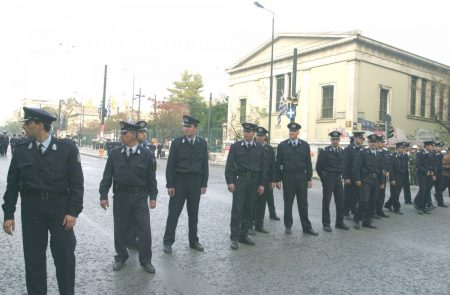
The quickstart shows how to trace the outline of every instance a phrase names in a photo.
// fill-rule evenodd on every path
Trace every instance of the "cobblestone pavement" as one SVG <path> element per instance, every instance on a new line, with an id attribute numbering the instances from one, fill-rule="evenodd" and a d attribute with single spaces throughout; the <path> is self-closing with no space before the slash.
<path id="1" fill-rule="evenodd" d="M 321 184 L 316 180 L 309 192 L 310 216 L 313 227 L 321 234 L 317 237 L 302 234 L 298 214 L 294 213 L 293 235 L 285 235 L 282 221 L 273 221 L 266 218 L 265 225 L 270 234 L 258 234 L 255 238 L 256 247 L 241 245 L 237 252 L 229 248 L 229 225 L 232 196 L 226 191 L 222 166 L 211 166 L 208 192 L 201 200 L 199 220 L 199 236 L 206 252 L 198 253 L 189 248 L 187 233 L 187 217 L 184 212 L 180 218 L 172 255 L 163 254 L 162 242 L 167 214 L 168 197 L 165 188 L 165 160 L 158 160 L 158 187 L 160 191 L 157 208 L 151 211 L 151 219 L 153 242 L 153 261 L 157 274 L 149 275 L 140 268 L 136 252 L 132 251 L 124 269 L 119 272 L 113 272 L 112 267 L 114 252 L 112 207 L 106 212 L 99 207 L 98 186 L 106 160 L 101 158 L 81 156 L 85 179 L 85 207 L 76 224 L 77 250 L 76 294 L 317 294 L 450 294 L 450 237 L 449 224 L 450 209 L 436 208 L 431 215 L 418 216 L 411 206 L 403 206 L 404 216 L 393 215 L 389 218 L 374 222 L 379 229 L 367 229 L 344 231 L 335 229 L 331 234 L 321 230 Z M 26 294 L 22 248 L 20 210 L 16 213 L 17 227 L 13 237 L 0 232 L 0 294 Z M 48 275 L 49 294 L 58 294 L 52 259 L 48 250 Z M 0 190 L 3 195 L 10 158 L 0 158 Z M 275 191 L 277 214 L 283 216 L 282 192 Z M 418 189 L 412 188 L 413 196 Z"/>

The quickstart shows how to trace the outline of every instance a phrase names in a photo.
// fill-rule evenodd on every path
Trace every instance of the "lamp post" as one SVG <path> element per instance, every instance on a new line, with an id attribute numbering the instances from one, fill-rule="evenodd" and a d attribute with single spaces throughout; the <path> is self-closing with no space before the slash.
<path id="1" fill-rule="evenodd" d="M 271 131 L 271 124 L 272 108 L 273 88 L 273 61 L 274 41 L 274 19 L 275 15 L 274 12 L 266 8 L 257 1 L 256 2 L 255 0 L 254 5 L 267 11 L 271 13 L 272 15 L 272 25 L 271 46 L 271 52 L 270 69 L 269 100 L 269 109 L 268 130 L 268 134 L 267 138 L 269 145 L 270 143 Z"/>
<path id="2" fill-rule="evenodd" d="M 139 94 L 136 94 L 136 97 L 132 100 L 137 99 L 138 99 L 138 116 L 137 121 L 141 120 L 140 119 L 140 110 L 141 98 L 144 97 L 145 99 L 145 95 L 141 94 L 141 88 L 139 88 Z"/>

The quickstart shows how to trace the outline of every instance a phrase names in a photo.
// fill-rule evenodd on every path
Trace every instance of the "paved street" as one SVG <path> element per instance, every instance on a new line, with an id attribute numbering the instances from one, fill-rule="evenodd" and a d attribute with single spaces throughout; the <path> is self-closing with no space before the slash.
<path id="1" fill-rule="evenodd" d="M 124 269 L 119 272 L 112 272 L 112 266 L 114 253 L 112 207 L 106 212 L 99 207 L 98 187 L 106 160 L 89 156 L 82 156 L 85 184 L 84 210 L 76 224 L 77 252 L 76 294 L 408 294 L 450 294 L 450 209 L 436 208 L 431 215 L 420 216 L 414 213 L 411 206 L 403 206 L 404 216 L 393 215 L 389 218 L 375 222 L 376 230 L 366 229 L 345 231 L 335 230 L 331 233 L 323 233 L 321 223 L 321 184 L 316 180 L 309 194 L 310 218 L 314 228 L 320 233 L 319 237 L 303 235 L 299 221 L 298 212 L 294 213 L 293 236 L 285 235 L 282 221 L 272 221 L 266 218 L 265 225 L 271 234 L 259 234 L 254 238 L 256 247 L 241 245 L 237 252 L 229 248 L 229 225 L 232 196 L 226 189 L 223 166 L 211 166 L 208 192 L 201 200 L 199 222 L 199 236 L 206 249 L 204 253 L 195 252 L 189 248 L 187 233 L 187 217 L 184 211 L 180 219 L 172 255 L 165 255 L 162 250 L 162 242 L 167 214 L 168 197 L 165 188 L 165 160 L 158 160 L 158 171 L 157 175 L 159 194 L 157 208 L 151 211 L 151 220 L 153 243 L 153 262 L 157 274 L 149 275 L 140 268 L 136 252 L 132 251 Z M 0 294 L 26 294 L 21 236 L 20 205 L 16 215 L 17 225 L 14 237 L 0 233 Z M 7 169 L 10 161 L 10 156 L 0 159 L 0 189 L 2 197 L 5 189 Z M 48 250 L 49 294 L 58 294 L 52 259 Z M 278 216 L 283 217 L 282 194 L 277 190 L 275 196 Z M 449 201 L 446 191 L 445 202 Z M 332 221 L 335 215 L 332 209 Z M 3 221 L 3 211 L 0 216 Z"/>

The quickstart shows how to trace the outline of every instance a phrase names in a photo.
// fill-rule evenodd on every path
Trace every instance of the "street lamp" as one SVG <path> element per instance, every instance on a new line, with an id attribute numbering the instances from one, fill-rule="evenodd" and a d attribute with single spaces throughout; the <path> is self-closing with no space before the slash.
<path id="1" fill-rule="evenodd" d="M 270 72 L 270 77 L 269 98 L 269 106 L 268 133 L 269 131 L 267 138 L 269 145 L 270 143 L 271 129 L 272 104 L 273 90 L 273 61 L 274 41 L 274 19 L 275 15 L 274 12 L 266 8 L 257 1 L 256 2 L 255 0 L 254 5 L 267 11 L 271 13 L 272 15 L 272 25 L 271 46 L 271 51 Z"/>
<path id="2" fill-rule="evenodd" d="M 145 99 L 145 95 L 141 94 L 141 88 L 139 88 L 139 94 L 136 94 L 136 97 L 132 99 L 135 100 L 133 99 L 138 99 L 138 116 L 137 121 L 141 120 L 140 119 L 140 110 L 141 98 L 144 97 Z"/>

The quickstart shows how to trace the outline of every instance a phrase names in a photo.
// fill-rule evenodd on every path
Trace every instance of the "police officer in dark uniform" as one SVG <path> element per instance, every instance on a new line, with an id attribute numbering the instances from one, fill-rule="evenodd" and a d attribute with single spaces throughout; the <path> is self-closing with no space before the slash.
<path id="1" fill-rule="evenodd" d="M 8 147 L 10 143 L 10 139 L 7 133 L 8 132 L 3 132 L 4 136 L 4 142 L 3 147 L 4 151 L 4 155 L 7 156 L 7 153 Z"/>
<path id="2" fill-rule="evenodd" d="M 417 178 L 419 187 L 419 191 L 416 196 L 414 200 L 414 206 L 418 214 L 431 214 L 430 209 L 426 207 L 426 202 L 430 195 L 430 193 L 433 183 L 436 179 L 435 172 L 435 165 L 433 153 L 434 145 L 434 141 L 423 141 L 424 149 L 416 153 L 416 162 Z"/>
<path id="3" fill-rule="evenodd" d="M 369 144 L 369 148 L 366 148 L 359 151 L 355 160 L 354 172 L 356 184 L 360 189 L 360 196 L 358 203 L 358 207 L 353 219 L 354 224 L 354 228 L 359 230 L 361 220 L 363 226 L 369 228 L 376 228 L 371 222 L 372 213 L 374 212 L 380 189 L 384 188 L 383 181 L 383 175 L 380 164 L 383 160 L 377 149 L 378 136 L 374 134 L 368 135 Z"/>
<path id="4" fill-rule="evenodd" d="M 316 170 L 322 182 L 323 191 L 322 210 L 322 222 L 324 231 L 332 232 L 329 208 L 332 195 L 334 195 L 336 210 L 336 220 L 335 227 L 346 230 L 350 229 L 344 224 L 343 218 L 344 206 L 344 199 L 342 178 L 343 156 L 344 152 L 342 148 L 339 147 L 341 133 L 338 131 L 333 131 L 329 133 L 331 143 L 332 144 L 320 150 L 319 153 L 316 165 Z"/>
<path id="5" fill-rule="evenodd" d="M 263 127 L 259 126 L 256 130 L 256 138 L 257 142 L 264 146 L 264 156 L 265 170 L 266 178 L 264 186 L 264 193 L 260 196 L 256 198 L 255 211 L 254 217 L 255 231 L 263 233 L 269 233 L 264 227 L 264 222 L 265 208 L 269 198 L 273 201 L 273 190 L 275 186 L 275 154 L 274 150 L 270 145 L 266 143 L 268 131 Z"/>
<path id="6" fill-rule="evenodd" d="M 238 241 L 248 245 L 255 245 L 254 241 L 248 237 L 248 230 L 251 226 L 256 198 L 261 196 L 264 192 L 264 185 L 266 181 L 264 157 L 264 147 L 254 139 L 257 125 L 250 123 L 243 123 L 244 139 L 236 142 L 231 145 L 227 159 L 225 170 L 225 176 L 228 189 L 233 195 L 230 226 L 231 230 L 230 238 L 232 243 L 230 245 L 233 250 L 239 249 Z"/>
<path id="7" fill-rule="evenodd" d="M 29 139 L 15 147 L 9 169 L 3 207 L 5 220 L 2 227 L 6 233 L 12 234 L 15 228 L 14 214 L 19 191 L 21 196 L 23 248 L 25 261 L 27 290 L 29 294 L 47 294 L 46 254 L 48 239 L 48 232 L 50 232 L 50 246 L 55 264 L 58 284 L 60 294 L 74 294 L 75 270 L 75 256 L 74 252 L 76 243 L 73 227 L 83 207 L 84 182 L 78 149 L 72 142 L 61 139 L 57 139 L 49 134 L 52 122 L 56 120 L 54 116 L 43 110 L 39 109 L 24 107 L 24 123 L 23 127 Z"/>
<path id="8" fill-rule="evenodd" d="M 380 188 L 378 197 L 376 201 L 376 206 L 375 206 L 372 218 L 376 219 L 380 219 L 382 217 L 388 218 L 389 216 L 383 211 L 383 207 L 385 202 L 385 191 L 387 179 L 391 170 L 391 158 L 392 154 L 385 148 L 386 141 L 384 136 L 378 136 L 377 147 L 377 154 L 381 155 L 381 160 L 379 164 L 381 165 L 382 177 L 383 188 Z"/>
<path id="9" fill-rule="evenodd" d="M 363 147 L 362 145 L 364 141 L 364 132 L 353 132 L 353 142 L 348 146 L 344 149 L 343 166 L 344 190 L 345 199 L 344 206 L 344 215 L 346 218 L 351 220 L 350 213 L 354 215 L 356 211 L 357 205 L 358 199 L 359 201 L 360 188 L 356 186 L 355 179 L 353 172 L 356 156 Z"/>
<path id="10" fill-rule="evenodd" d="M 444 185 L 442 181 L 443 177 L 442 178 L 443 166 L 443 159 L 444 155 L 442 153 L 443 148 L 445 144 L 443 143 L 445 142 L 436 142 L 435 155 L 434 160 L 435 158 L 436 180 L 434 183 L 435 194 L 434 196 L 437 203 L 439 205 L 443 204 L 443 187 Z M 431 208 L 435 207 L 431 202 Z"/>
<path id="11" fill-rule="evenodd" d="M 404 215 L 400 210 L 401 207 L 399 199 L 400 193 L 404 186 L 404 183 L 409 176 L 408 164 L 407 157 L 405 162 L 404 151 L 406 146 L 404 142 L 397 142 L 396 145 L 396 152 L 392 154 L 390 160 L 391 164 L 391 168 L 389 176 L 391 192 L 389 200 L 385 203 L 384 207 L 393 212 L 400 215 Z"/>
<path id="12" fill-rule="evenodd" d="M 128 258 L 127 243 L 130 236 L 128 232 L 131 224 L 134 224 L 137 230 L 137 246 L 139 254 L 139 261 L 144 270 L 149 273 L 154 273 L 155 269 L 151 263 L 152 254 L 151 247 L 151 236 L 149 208 L 156 208 L 157 186 L 154 163 L 150 152 L 138 144 L 138 131 L 141 127 L 135 124 L 120 121 L 122 142 L 126 145 L 120 149 L 113 149 L 108 157 L 99 190 L 100 194 L 100 205 L 105 210 L 109 207 L 108 196 L 109 189 L 113 184 L 113 194 L 114 239 L 116 254 L 113 270 L 117 271 L 123 268 L 125 262 Z"/>
<path id="13" fill-rule="evenodd" d="M 301 222 L 304 233 L 316 236 L 319 234 L 313 230 L 308 215 L 308 203 L 307 199 L 308 189 L 312 187 L 312 168 L 310 147 L 308 143 L 298 138 L 299 132 L 301 125 L 294 122 L 287 124 L 289 131 L 289 139 L 283 141 L 278 145 L 276 158 L 277 172 L 276 178 L 277 182 L 276 186 L 279 190 L 283 186 L 285 234 L 292 234 L 291 228 L 293 223 L 292 212 L 293 203 L 296 197 Z"/>
<path id="14" fill-rule="evenodd" d="M 410 187 L 411 185 L 409 177 L 409 171 L 408 173 L 408 177 L 405 178 L 403 184 L 403 188 L 404 200 L 405 204 L 409 204 L 410 205 L 412 204 L 411 193 Z M 402 154 L 403 159 L 406 163 L 406 165 L 408 168 L 409 170 L 409 158 L 408 154 L 410 150 L 410 143 L 408 142 L 403 142 L 404 144 L 404 151 Z"/>
<path id="15" fill-rule="evenodd" d="M 189 242 L 190 248 L 199 251 L 204 251 L 204 247 L 199 241 L 197 233 L 198 215 L 200 199 L 201 194 L 205 194 L 207 190 L 207 184 L 209 175 L 208 160 L 208 152 L 207 143 L 204 139 L 197 136 L 199 120 L 195 118 L 185 115 L 183 118 L 183 130 L 184 136 L 177 138 L 172 142 L 169 153 L 166 169 L 167 190 L 170 197 L 166 227 L 163 243 L 164 243 L 164 252 L 168 254 L 172 254 L 172 245 L 175 241 L 175 235 L 177 224 L 185 202 L 187 207 L 189 227 Z"/>

